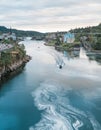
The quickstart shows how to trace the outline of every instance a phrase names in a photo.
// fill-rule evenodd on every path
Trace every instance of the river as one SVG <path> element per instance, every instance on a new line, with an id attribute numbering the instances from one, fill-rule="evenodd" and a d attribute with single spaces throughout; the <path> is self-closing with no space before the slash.
<path id="1" fill-rule="evenodd" d="M 0 130 L 101 130 L 101 71 L 101 64 L 97 58 L 97 62 L 94 58 L 97 54 L 93 54 L 93 58 L 94 60 L 90 60 L 83 49 L 81 49 L 79 56 L 74 58 L 66 52 L 62 53 L 58 52 L 52 47 L 45 46 L 43 41 L 32 41 L 28 39 L 20 43 L 24 43 L 27 53 L 32 56 L 32 60 L 28 63 L 22 72 L 2 85 L 0 88 Z M 59 68 L 59 65 L 62 65 L 62 69 Z"/>

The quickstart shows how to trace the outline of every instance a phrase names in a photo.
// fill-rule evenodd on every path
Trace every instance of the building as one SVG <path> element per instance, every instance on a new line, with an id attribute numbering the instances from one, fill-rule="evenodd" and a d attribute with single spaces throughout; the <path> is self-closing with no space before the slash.
<path id="1" fill-rule="evenodd" d="M 4 39 L 6 40 L 11 39 L 15 41 L 16 41 L 17 37 L 16 37 L 15 33 L 4 33 L 0 35 L 0 41 Z"/>
<path id="2" fill-rule="evenodd" d="M 8 39 L 12 39 L 12 40 L 16 41 L 16 37 L 15 33 L 12 33 L 7 36 Z"/>
<path id="3" fill-rule="evenodd" d="M 75 35 L 73 33 L 69 32 L 68 32 L 64 34 L 63 38 L 63 42 L 66 43 L 73 43 L 75 40 Z"/>
<path id="4" fill-rule="evenodd" d="M 56 33 L 48 33 L 45 38 L 49 40 L 57 39 L 56 38 Z"/>
<path id="5" fill-rule="evenodd" d="M 0 43 L 0 56 L 1 58 L 1 53 L 9 50 L 13 48 L 13 45 L 11 44 L 6 44 Z"/>

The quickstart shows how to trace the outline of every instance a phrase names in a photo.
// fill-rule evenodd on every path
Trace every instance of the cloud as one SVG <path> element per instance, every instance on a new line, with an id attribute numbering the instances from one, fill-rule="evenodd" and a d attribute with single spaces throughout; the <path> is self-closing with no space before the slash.
<path id="1" fill-rule="evenodd" d="M 0 3 L 0 24 L 8 27 L 12 26 L 14 28 L 22 29 L 27 30 L 48 31 L 66 30 L 66 31 L 72 28 L 85 26 L 94 25 L 95 25 L 101 22 L 101 1 L 99 0 L 84 0 L 86 1 L 81 0 L 75 1 L 77 0 L 60 0 L 56 1 L 46 0 L 39 0 L 35 1 L 31 0 L 30 1 L 26 0 L 1 0 Z"/>

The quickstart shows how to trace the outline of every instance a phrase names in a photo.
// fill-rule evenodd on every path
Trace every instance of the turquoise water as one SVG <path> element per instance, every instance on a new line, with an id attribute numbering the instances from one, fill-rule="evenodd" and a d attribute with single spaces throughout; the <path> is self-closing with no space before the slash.
<path id="1" fill-rule="evenodd" d="M 23 42 L 26 47 L 27 53 L 32 56 L 32 60 L 28 63 L 22 73 L 21 73 L 12 79 L 3 84 L 0 88 L 0 130 L 100 130 L 101 128 L 101 115 L 100 117 L 101 111 L 101 65 L 93 58 L 95 60 L 90 60 L 86 55 L 84 50 L 82 48 L 79 55 L 80 56 L 75 58 L 71 57 L 68 53 L 63 54 L 56 51 L 51 47 L 44 46 L 42 41 L 33 41 L 27 40 Z M 59 69 L 59 64 L 62 64 L 63 68 Z M 93 56 L 94 58 L 94 53 Z M 96 58 L 96 53 L 95 56 Z"/>

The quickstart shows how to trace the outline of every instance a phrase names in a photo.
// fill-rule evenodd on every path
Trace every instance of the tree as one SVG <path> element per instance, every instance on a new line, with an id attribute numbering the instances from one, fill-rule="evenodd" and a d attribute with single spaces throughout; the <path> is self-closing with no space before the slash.
<path id="1" fill-rule="evenodd" d="M 97 42 L 96 42 L 94 47 L 95 47 L 96 50 L 101 50 L 101 37 L 98 37 Z"/>
<path id="2" fill-rule="evenodd" d="M 12 61 L 11 58 L 11 54 L 6 52 L 2 52 L 1 55 L 1 60 L 0 58 L 1 65 L 0 63 L 1 67 L 5 67 L 5 70 L 7 70 L 9 65 L 10 65 Z"/>

